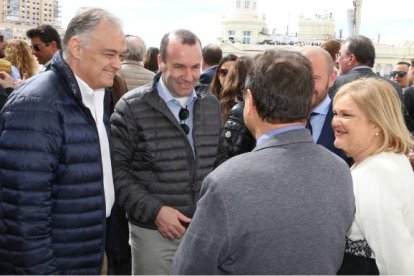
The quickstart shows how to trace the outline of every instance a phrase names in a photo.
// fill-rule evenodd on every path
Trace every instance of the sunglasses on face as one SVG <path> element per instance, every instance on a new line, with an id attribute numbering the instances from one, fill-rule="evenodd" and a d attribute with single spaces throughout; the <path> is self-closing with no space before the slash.
<path id="1" fill-rule="evenodd" d="M 185 108 L 180 108 L 179 114 L 180 124 L 185 133 L 188 135 L 188 134 L 190 130 L 189 126 L 185 123 L 185 121 L 189 116 L 189 111 L 186 106 Z"/>
<path id="2" fill-rule="evenodd" d="M 218 72 L 218 74 L 224 77 L 225 76 L 228 74 L 228 70 L 226 69 L 219 69 Z"/>
<path id="3" fill-rule="evenodd" d="M 390 76 L 394 78 L 394 77 L 399 76 L 397 77 L 402 78 L 408 73 L 404 71 L 391 71 L 390 74 Z"/>
<path id="4" fill-rule="evenodd" d="M 36 51 L 36 52 L 40 51 L 40 50 L 43 46 L 47 46 L 45 47 L 49 46 L 49 43 L 44 43 L 46 44 L 34 44 L 30 46 L 31 48 L 32 49 Z"/>

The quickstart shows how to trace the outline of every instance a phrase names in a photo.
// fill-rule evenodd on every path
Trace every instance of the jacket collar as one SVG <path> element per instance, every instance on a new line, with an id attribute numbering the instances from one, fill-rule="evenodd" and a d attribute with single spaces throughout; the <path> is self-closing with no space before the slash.
<path id="1" fill-rule="evenodd" d="M 310 133 L 308 129 L 303 128 L 303 129 L 292 130 L 282 133 L 273 136 L 267 139 L 261 144 L 256 147 L 253 151 L 257 151 L 272 147 L 279 147 L 284 146 L 289 144 L 293 144 L 310 143 L 315 144 Z"/>

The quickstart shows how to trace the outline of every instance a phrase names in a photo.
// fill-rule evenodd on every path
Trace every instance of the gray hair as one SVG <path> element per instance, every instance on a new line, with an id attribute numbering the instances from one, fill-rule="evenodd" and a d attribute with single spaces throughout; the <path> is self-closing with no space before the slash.
<path id="1" fill-rule="evenodd" d="M 90 33 L 94 30 L 97 25 L 103 21 L 108 21 L 116 25 L 121 27 L 121 23 L 119 19 L 110 13 L 105 10 L 98 8 L 82 8 L 72 19 L 69 24 L 64 35 L 63 42 L 63 57 L 66 58 L 67 54 L 67 50 L 68 44 L 71 38 L 75 36 L 79 36 L 82 41 L 87 43 L 89 41 L 87 39 Z"/>
<path id="2" fill-rule="evenodd" d="M 126 38 L 126 49 L 127 47 L 126 55 L 126 59 L 129 60 L 143 61 L 146 51 L 146 46 L 144 41 L 138 36 L 131 35 L 127 35 Z"/>

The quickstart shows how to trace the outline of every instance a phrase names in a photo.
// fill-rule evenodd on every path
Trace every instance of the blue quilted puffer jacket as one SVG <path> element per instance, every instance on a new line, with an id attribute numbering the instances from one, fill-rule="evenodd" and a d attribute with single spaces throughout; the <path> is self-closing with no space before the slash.
<path id="1" fill-rule="evenodd" d="M 98 134 L 94 120 L 88 109 L 82 104 L 80 91 L 74 75 L 59 53 L 54 56 L 51 69 L 28 80 L 12 93 L 0 114 L 0 273 L 7 274 L 99 274 L 103 258 L 105 234 L 105 206 L 100 148 Z M 109 113 L 106 111 L 105 123 L 109 134 Z M 109 93 L 105 100 L 109 109 Z"/>

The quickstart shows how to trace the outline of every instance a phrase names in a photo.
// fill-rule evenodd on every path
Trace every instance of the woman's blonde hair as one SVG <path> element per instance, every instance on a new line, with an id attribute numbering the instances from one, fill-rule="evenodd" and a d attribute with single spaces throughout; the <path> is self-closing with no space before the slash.
<path id="1" fill-rule="evenodd" d="M 19 71 L 21 78 L 25 77 L 30 77 L 34 75 L 38 72 L 38 64 L 34 55 L 33 55 L 29 44 L 22 40 L 15 39 L 7 41 L 7 45 L 5 49 L 5 59 L 11 62 Z"/>
<path id="2" fill-rule="evenodd" d="M 381 147 L 374 153 L 385 152 L 383 151 L 408 154 L 409 150 L 414 145 L 414 141 L 411 136 L 405 124 L 401 110 L 401 102 L 394 87 L 385 80 L 378 78 L 364 78 L 349 83 L 341 87 L 333 99 L 333 103 L 343 96 L 348 95 L 367 117 L 367 119 L 378 127 L 383 141 Z"/>

